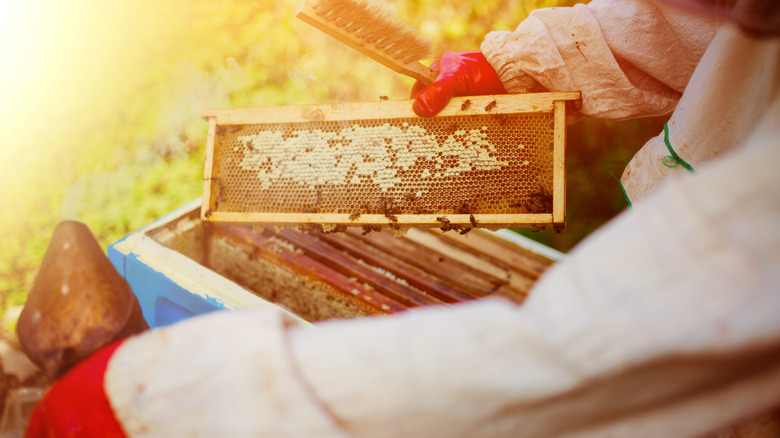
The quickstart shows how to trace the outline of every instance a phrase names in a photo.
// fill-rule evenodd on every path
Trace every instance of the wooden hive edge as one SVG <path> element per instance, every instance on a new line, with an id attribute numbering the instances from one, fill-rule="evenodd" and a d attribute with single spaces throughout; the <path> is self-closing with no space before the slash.
<path id="1" fill-rule="evenodd" d="M 393 223 L 400 225 L 412 225 L 418 227 L 432 227 L 439 228 L 446 224 L 472 226 L 470 215 L 462 214 L 417 215 L 402 214 L 394 215 L 397 221 L 391 222 L 385 215 L 377 214 L 364 214 L 354 219 L 350 219 L 350 215 L 345 214 L 317 213 L 262 213 L 240 212 L 227 212 L 213 211 L 205 219 L 211 222 L 247 225 L 254 225 L 261 223 L 265 226 L 285 226 L 310 223 L 354 226 L 358 227 L 368 225 L 389 225 Z M 477 223 L 477 228 L 502 228 L 529 227 L 533 225 L 553 224 L 553 216 L 549 213 L 534 214 L 473 214 L 474 218 Z"/>
<path id="2" fill-rule="evenodd" d="M 202 112 L 200 116 L 207 120 L 213 118 L 218 125 L 235 125 L 265 123 L 288 123 L 330 121 L 387 119 L 392 118 L 419 118 L 412 110 L 413 100 L 393 100 L 389 101 L 349 103 L 256 107 L 209 109 Z M 580 101 L 581 92 L 548 92 L 540 93 L 493 95 L 454 97 L 443 110 L 434 117 L 457 116 L 474 116 L 490 114 L 514 114 L 552 112 L 555 101 Z"/>

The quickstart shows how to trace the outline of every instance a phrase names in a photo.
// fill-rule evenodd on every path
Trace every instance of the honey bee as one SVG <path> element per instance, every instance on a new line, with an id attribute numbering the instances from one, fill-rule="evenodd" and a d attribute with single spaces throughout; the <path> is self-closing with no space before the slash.
<path id="1" fill-rule="evenodd" d="M 239 125 L 234 125 L 227 129 L 229 133 L 233 133 L 240 132 L 242 129 L 243 131 L 243 126 Z"/>
<path id="2" fill-rule="evenodd" d="M 352 214 L 351 214 L 348 219 L 351 221 L 353 221 L 357 219 L 361 216 L 361 214 L 360 212 L 356 212 Z"/>
<path id="3" fill-rule="evenodd" d="M 211 208 L 207 208 L 205 212 L 204 211 L 204 216 L 205 218 L 209 218 L 210 217 L 212 213 L 212 209 Z"/>
<path id="4" fill-rule="evenodd" d="M 382 101 L 387 101 L 389 99 L 388 96 L 382 95 L 383 96 L 379 96 L 379 100 Z"/>
<path id="5" fill-rule="evenodd" d="M 550 191 L 545 188 L 540 186 L 539 191 L 527 195 L 517 203 L 509 204 L 509 207 L 520 207 L 531 213 L 540 213 L 552 211 L 552 195 Z"/>
<path id="6" fill-rule="evenodd" d="M 526 208 L 527 209 L 531 212 L 544 212 L 545 210 L 544 205 L 541 200 L 535 197 L 529 197 L 529 201 L 528 202 L 524 204 Z"/>
<path id="7" fill-rule="evenodd" d="M 376 225 L 366 225 L 362 227 L 363 230 L 362 235 L 366 235 L 372 232 L 377 231 L 381 231 L 381 227 Z"/>
<path id="8" fill-rule="evenodd" d="M 214 182 L 217 184 L 217 202 L 220 201 L 224 201 L 227 199 L 223 194 L 223 192 L 225 188 L 223 183 L 220 179 L 219 177 L 212 177 L 207 179 Z"/>
<path id="9" fill-rule="evenodd" d="M 475 218 L 473 214 L 474 208 L 470 203 L 463 203 L 457 210 L 457 214 L 469 214 L 469 219 L 472 225 L 472 227 L 476 227 L 478 222 Z M 465 231 L 460 233 L 463 234 L 469 232 L 464 230 Z"/>
<path id="10" fill-rule="evenodd" d="M 470 99 L 466 99 L 462 104 L 461 107 L 461 111 L 464 111 L 470 108 L 471 104 L 471 103 Z"/>
<path id="11" fill-rule="evenodd" d="M 393 199 L 390 197 L 382 197 L 380 200 L 380 209 L 383 214 L 387 218 L 393 223 L 397 222 L 397 217 L 393 214 L 397 212 L 393 205 Z"/>
<path id="12" fill-rule="evenodd" d="M 408 202 L 412 202 L 416 201 L 417 197 L 415 193 L 411 191 L 407 191 L 404 196 L 405 198 Z"/>
<path id="13" fill-rule="evenodd" d="M 454 123 L 450 123 L 445 129 L 445 131 L 448 135 L 452 134 L 457 131 L 459 127 L 458 123 L 452 122 Z"/>
<path id="14" fill-rule="evenodd" d="M 473 229 L 470 227 L 469 227 L 462 229 L 459 233 L 460 235 L 464 235 L 470 232 Z"/>
<path id="15" fill-rule="evenodd" d="M 246 144 L 247 148 L 251 150 L 252 151 L 256 151 L 256 149 L 254 147 L 252 139 L 248 140 Z"/>
<path id="16" fill-rule="evenodd" d="M 436 220 L 442 223 L 442 226 L 439 228 L 443 231 L 441 232 L 446 232 L 452 230 L 458 230 L 461 228 L 457 225 L 453 224 L 451 224 L 449 219 L 445 217 L 436 217 Z"/>
<path id="17" fill-rule="evenodd" d="M 507 122 L 508 121 L 508 117 L 506 115 L 502 114 L 491 114 L 491 117 L 497 120 L 500 126 L 504 126 Z"/>
<path id="18" fill-rule="evenodd" d="M 493 100 L 485 106 L 484 110 L 487 112 L 489 112 L 496 107 L 497 103 L 497 101 L 495 100 Z"/>
<path id="19" fill-rule="evenodd" d="M 535 233 L 542 231 L 547 227 L 543 226 L 540 226 L 536 224 L 532 224 L 532 229 L 531 231 Z"/>

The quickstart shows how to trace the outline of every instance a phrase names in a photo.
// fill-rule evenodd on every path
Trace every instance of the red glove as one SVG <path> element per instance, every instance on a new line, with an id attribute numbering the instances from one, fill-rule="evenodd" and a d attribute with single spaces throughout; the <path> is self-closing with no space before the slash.
<path id="1" fill-rule="evenodd" d="M 431 70 L 440 72 L 436 80 L 431 85 L 424 87 L 419 81 L 412 87 L 412 96 L 415 100 L 413 110 L 417 115 L 425 117 L 433 116 L 443 109 L 453 96 L 481 95 L 492 94 L 506 94 L 505 89 L 497 74 L 480 51 L 466 52 L 446 52 L 431 66 Z"/>
<path id="2" fill-rule="evenodd" d="M 81 362 L 57 381 L 38 404 L 32 414 L 24 437 L 31 438 L 77 437 L 86 438 L 110 437 L 114 438 L 125 437 L 120 425 L 115 418 L 104 389 L 104 376 L 109 359 L 122 342 L 118 341 L 99 350 Z"/>

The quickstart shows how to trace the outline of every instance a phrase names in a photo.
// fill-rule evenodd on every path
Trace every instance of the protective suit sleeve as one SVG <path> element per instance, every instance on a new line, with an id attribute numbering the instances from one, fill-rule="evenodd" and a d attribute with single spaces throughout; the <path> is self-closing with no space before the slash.
<path id="1" fill-rule="evenodd" d="M 488 33 L 480 48 L 494 68 L 509 93 L 549 91 L 583 91 L 582 115 L 615 120 L 666 114 L 673 109 L 695 68 L 719 26 L 718 21 L 690 14 L 655 2 L 636 0 L 595 0 L 586 5 L 535 10 L 513 31 L 499 31 Z"/>
<path id="2" fill-rule="evenodd" d="M 303 375 L 338 422 L 355 437 L 417 436 L 438 437 L 640 436 L 696 436 L 772 407 L 780 401 L 780 296 L 777 289 L 780 279 L 780 182 L 773 167 L 780 157 L 777 141 L 780 124 L 780 102 L 776 102 L 762 129 L 739 150 L 700 169 L 699 173 L 672 179 L 655 194 L 596 233 L 542 278 L 523 307 L 489 300 L 453 308 L 423 309 L 393 318 L 324 324 L 316 330 L 300 330 L 291 334 L 292 347 Z"/>

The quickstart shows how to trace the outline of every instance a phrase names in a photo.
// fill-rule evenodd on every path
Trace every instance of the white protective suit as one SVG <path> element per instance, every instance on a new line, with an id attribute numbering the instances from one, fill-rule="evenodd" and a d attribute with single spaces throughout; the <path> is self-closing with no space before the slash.
<path id="1" fill-rule="evenodd" d="M 118 419 L 129 436 L 408 437 L 674 437 L 702 435 L 780 405 L 780 170 L 780 39 L 753 40 L 731 27 L 642 1 L 594 1 L 586 6 L 537 10 L 514 31 L 488 34 L 481 48 L 510 92 L 548 90 L 582 90 L 584 115 L 617 119 L 674 113 L 668 125 L 672 147 L 695 171 L 663 165 L 668 152 L 662 133 L 639 152 L 623 174 L 623 183 L 635 206 L 589 237 L 540 280 L 523 307 L 495 298 L 454 306 L 421 309 L 390 317 L 328 322 L 305 328 L 288 322 L 273 310 L 225 312 L 199 317 L 127 340 L 109 362 L 104 387 Z"/>

